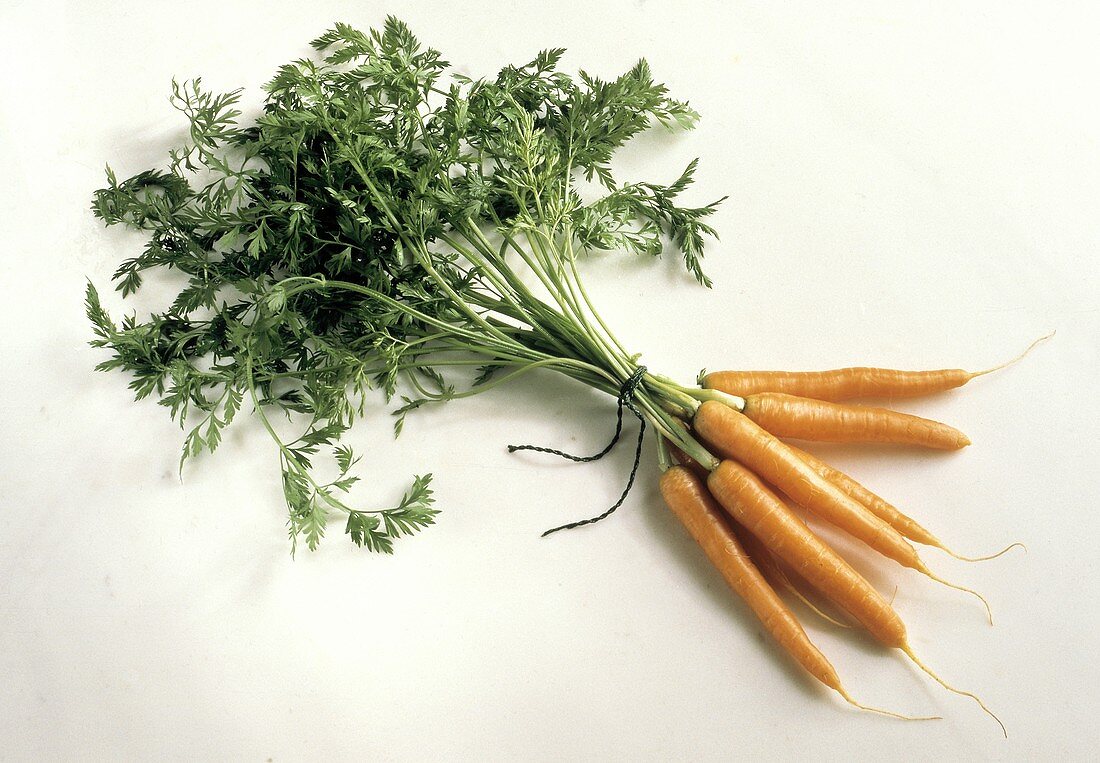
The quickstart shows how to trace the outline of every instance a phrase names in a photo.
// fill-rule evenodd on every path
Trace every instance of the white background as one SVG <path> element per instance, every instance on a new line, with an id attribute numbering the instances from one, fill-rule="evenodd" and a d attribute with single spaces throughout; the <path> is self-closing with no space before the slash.
<path id="1" fill-rule="evenodd" d="M 1100 193 L 1098 16 L 1089 3 L 792 3 L 534 2 L 377 4 L 367 2 L 7 3 L 0 12 L 0 434 L 0 758 L 273 759 L 848 759 L 1082 759 L 1097 747 L 1097 486 Z M 614 421 L 610 400 L 546 375 L 414 417 L 394 444 L 385 414 L 355 431 L 378 503 L 396 497 L 413 471 L 436 473 L 440 523 L 383 558 L 354 549 L 335 527 L 320 551 L 289 557 L 273 448 L 252 420 L 238 426 L 220 453 L 175 476 L 181 432 L 153 402 L 131 403 L 123 376 L 98 374 L 81 305 L 85 276 L 105 288 L 116 263 L 140 249 L 140 237 L 100 227 L 87 210 L 108 161 L 124 176 L 161 162 L 184 124 L 166 102 L 170 78 L 200 75 L 216 90 L 246 87 L 255 106 L 259 85 L 334 20 L 377 25 L 389 9 L 469 74 L 484 75 L 555 45 L 570 48 L 564 66 L 614 77 L 644 54 L 658 76 L 704 115 L 694 134 L 646 137 L 624 156 L 621 177 L 670 181 L 690 157 L 702 158 L 695 201 L 731 195 L 713 220 L 723 236 L 707 260 L 717 287 L 704 292 L 672 265 L 604 256 L 588 267 L 588 282 L 610 321 L 650 366 L 689 381 L 700 367 L 818 368 L 849 364 L 982 368 L 1001 362 L 1052 329 L 1058 334 L 1018 365 L 952 393 L 903 407 L 962 427 L 975 443 L 960 454 L 818 448 L 965 552 L 988 551 L 1020 539 L 1029 551 L 970 566 L 929 550 L 925 557 L 941 574 L 986 592 L 999 620 L 990 629 L 973 599 L 882 563 L 864 566 L 907 620 L 914 649 L 951 681 L 981 694 L 1009 728 L 1009 739 L 968 700 L 944 692 L 896 655 L 807 618 L 808 627 L 859 699 L 896 710 L 944 715 L 940 722 L 904 723 L 854 711 L 801 675 L 767 639 L 660 503 L 650 448 L 639 486 L 621 512 L 599 526 L 539 539 L 541 529 L 598 512 L 617 496 L 629 465 L 628 445 L 597 465 L 570 465 L 504 451 L 516 440 L 596 450 Z"/>

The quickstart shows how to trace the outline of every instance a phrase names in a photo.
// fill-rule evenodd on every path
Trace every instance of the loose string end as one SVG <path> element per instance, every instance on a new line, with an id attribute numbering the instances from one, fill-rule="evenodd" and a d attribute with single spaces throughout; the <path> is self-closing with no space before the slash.
<path id="1" fill-rule="evenodd" d="M 570 523 L 553 528 L 542 533 L 541 538 L 562 530 L 571 529 L 601 521 L 616 511 L 625 501 L 634 484 L 640 464 L 646 426 L 645 420 L 633 404 L 628 402 L 627 405 L 634 414 L 638 417 L 640 424 L 634 462 L 626 485 L 618 500 L 608 509 L 598 516 Z"/>
<path id="2" fill-rule="evenodd" d="M 617 444 L 622 432 L 624 408 L 629 409 L 634 416 L 638 418 L 640 424 L 634 462 L 625 488 L 618 500 L 609 509 L 597 516 L 552 528 L 542 533 L 540 537 L 545 537 L 561 530 L 571 529 L 601 521 L 614 512 L 624 503 L 633 485 L 640 466 L 646 426 L 645 418 L 639 409 L 632 402 L 636 391 L 647 371 L 646 366 L 639 366 L 623 383 L 619 391 L 615 430 L 611 439 L 607 446 L 597 454 L 582 457 L 569 454 L 559 450 L 530 445 L 507 445 L 509 453 L 526 450 L 552 454 L 577 462 L 589 462 L 601 459 Z"/>

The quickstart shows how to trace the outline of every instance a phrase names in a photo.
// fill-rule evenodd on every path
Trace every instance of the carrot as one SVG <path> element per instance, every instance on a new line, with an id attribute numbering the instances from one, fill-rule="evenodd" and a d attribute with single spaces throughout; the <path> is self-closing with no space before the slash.
<path id="1" fill-rule="evenodd" d="M 706 469 L 694 459 L 689 456 L 673 442 L 665 440 L 666 444 L 672 456 L 677 464 L 690 470 L 696 475 L 705 479 L 706 474 L 708 473 Z"/>
<path id="2" fill-rule="evenodd" d="M 960 369 L 947 369 L 914 371 L 869 367 L 852 367 L 818 371 L 719 371 L 704 375 L 700 381 L 703 387 L 719 390 L 737 396 L 744 396 L 762 392 L 778 392 L 836 402 L 854 398 L 906 398 L 938 393 L 962 386 L 972 379 L 1001 369 L 1023 358 L 1034 346 L 1053 335 L 1053 333 L 1034 341 L 1023 353 L 1010 361 L 984 371 L 970 372 Z"/>
<path id="3" fill-rule="evenodd" d="M 923 563 L 914 547 L 893 527 L 818 473 L 787 445 L 746 416 L 726 405 L 712 400 L 701 404 L 694 417 L 694 428 L 720 455 L 737 460 L 784 493 L 795 502 L 861 541 L 877 552 L 942 584 L 972 594 L 982 601 L 992 623 L 992 614 L 984 597 L 972 590 L 946 581 L 936 575 Z"/>
<path id="4" fill-rule="evenodd" d="M 694 419 L 694 429 L 720 455 L 740 462 L 802 506 L 861 541 L 883 555 L 909 567 L 916 567 L 919 563 L 916 551 L 896 530 L 820 475 L 798 457 L 790 447 L 745 416 L 721 403 L 706 401 L 699 407 Z"/>
<path id="5" fill-rule="evenodd" d="M 748 557 L 729 524 L 721 507 L 717 505 L 700 478 L 685 467 L 673 466 L 660 477 L 660 489 L 665 501 L 734 591 L 743 599 L 778 644 L 812 676 L 826 686 L 838 692 L 846 701 L 859 708 L 898 717 L 906 717 L 860 704 L 851 697 L 843 686 L 834 667 L 812 642 L 793 614 L 770 586 L 758 569 Z"/>
<path id="6" fill-rule="evenodd" d="M 897 614 L 874 588 L 842 558 L 818 537 L 777 497 L 748 468 L 735 461 L 725 460 L 708 477 L 707 484 L 712 495 L 736 520 L 820 592 L 855 618 L 880 642 L 900 649 L 906 642 L 905 626 Z"/>
<path id="7" fill-rule="evenodd" d="M 945 369 L 930 371 L 908 371 L 869 367 L 849 367 L 819 371 L 719 371 L 706 374 L 701 381 L 703 387 L 722 391 L 733 395 L 744 396 L 762 392 L 779 392 L 830 401 L 840 401 L 855 398 L 915 397 L 944 391 L 962 386 L 974 377 L 963 369 Z"/>
<path id="8" fill-rule="evenodd" d="M 770 551 L 760 543 L 758 539 L 735 523 L 730 526 L 737 539 L 745 549 L 750 559 L 773 587 L 799 600 L 810 610 L 823 619 L 839 627 L 848 628 L 848 624 L 837 620 L 823 611 L 808 598 L 792 581 L 786 571 L 782 569 Z M 695 477 L 705 480 L 707 472 L 704 467 L 685 453 L 671 441 L 665 442 L 675 462 L 691 471 Z"/>
<path id="9" fill-rule="evenodd" d="M 738 524 L 732 523 L 731 529 L 751 560 L 777 592 L 785 592 L 798 600 L 806 607 L 820 618 L 836 626 L 843 628 L 850 628 L 850 624 L 840 621 L 823 611 L 806 596 L 793 582 L 790 575 L 783 568 L 773 553 L 754 535 L 746 530 Z"/>
<path id="10" fill-rule="evenodd" d="M 745 397 L 744 414 L 776 436 L 810 440 L 836 442 L 878 442 L 917 445 L 935 449 L 956 450 L 971 444 L 966 435 L 946 424 L 884 408 L 854 406 L 779 393 L 757 393 Z"/>
<path id="11" fill-rule="evenodd" d="M 790 565 L 820 592 L 862 624 L 880 643 L 900 650 L 928 675 L 950 691 L 973 699 L 1004 728 L 1000 721 L 975 694 L 951 687 L 917 657 L 909 644 L 905 626 L 898 614 L 867 581 L 795 516 L 793 512 L 748 469 L 734 461 L 724 460 L 708 477 L 707 484 L 713 496 L 731 515 Z"/>
<path id="12" fill-rule="evenodd" d="M 788 444 L 789 448 L 815 471 L 850 497 L 857 501 L 908 539 L 926 545 L 935 547 L 958 559 L 974 562 L 993 559 L 1022 544 L 1014 543 L 991 555 L 976 557 L 969 557 L 958 554 L 947 547 L 928 530 L 885 500 L 846 474 L 830 466 L 813 455 Z"/>
<path id="13" fill-rule="evenodd" d="M 833 484 L 850 497 L 857 501 L 908 539 L 924 544 L 943 548 L 939 541 L 931 532 L 846 474 L 832 467 L 815 456 L 796 447 L 788 444 L 791 451 L 822 477 Z"/>

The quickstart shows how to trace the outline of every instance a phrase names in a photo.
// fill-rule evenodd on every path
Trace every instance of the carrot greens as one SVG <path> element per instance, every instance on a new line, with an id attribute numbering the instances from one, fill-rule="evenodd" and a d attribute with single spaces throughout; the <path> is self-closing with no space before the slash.
<path id="1" fill-rule="evenodd" d="M 254 410 L 277 446 L 291 538 L 315 549 L 336 515 L 354 543 L 388 553 L 394 541 L 434 522 L 430 474 L 417 476 L 397 507 L 356 509 L 348 497 L 357 456 L 339 438 L 366 410 L 372 389 L 398 399 L 394 430 L 399 433 L 407 414 L 426 405 L 474 395 L 535 369 L 550 369 L 613 395 L 639 366 L 597 314 L 580 279 L 578 260 L 597 249 L 655 256 L 672 247 L 698 282 L 710 285 L 701 267 L 705 240 L 715 234 L 705 221 L 718 203 L 683 207 L 678 199 L 694 178 L 695 161 L 672 183 L 620 182 L 612 171 L 615 152 L 648 127 L 691 128 L 698 115 L 654 80 L 644 60 L 613 81 L 558 71 L 563 49 L 544 50 L 529 64 L 505 67 L 493 78 L 472 79 L 453 73 L 437 51 L 422 46 L 403 23 L 390 17 L 382 29 L 364 33 L 341 23 L 312 42 L 316 56 L 287 63 L 267 84 L 262 113 L 248 123 L 238 105 L 242 93 L 212 94 L 197 80 L 173 84 L 171 100 L 189 121 L 188 141 L 170 152 L 168 165 L 120 181 L 108 167 L 107 186 L 95 193 L 92 211 L 108 225 L 123 224 L 149 234 L 144 251 L 121 264 L 113 278 L 124 297 L 139 290 L 149 270 L 176 270 L 187 278 L 171 305 L 141 321 L 132 315 L 117 323 L 107 314 L 93 285 L 87 287 L 87 312 L 97 334 L 94 344 L 114 352 L 99 368 L 129 371 L 137 398 L 154 395 L 187 430 L 182 460 L 216 448 L 243 405 Z M 696 393 L 649 373 L 634 393 L 634 403 L 651 423 L 705 461 L 708 456 L 671 419 L 694 411 Z M 271 418 L 279 413 L 305 420 L 304 432 L 293 441 L 278 434 Z M 313 461 L 331 450 L 340 472 L 334 480 L 321 480 Z"/>

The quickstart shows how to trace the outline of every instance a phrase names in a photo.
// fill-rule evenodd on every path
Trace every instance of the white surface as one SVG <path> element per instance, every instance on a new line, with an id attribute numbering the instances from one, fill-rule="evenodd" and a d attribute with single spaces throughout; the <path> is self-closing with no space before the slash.
<path id="1" fill-rule="evenodd" d="M 417 3 L 8 3 L 0 10 L 0 326 L 2 453 L 0 460 L 0 758 L 271 759 L 841 759 L 1080 759 L 1096 754 L 1097 506 L 1098 251 L 1100 247 L 1096 16 L 1088 3 L 842 4 L 786 3 L 783 10 L 736 3 Z M 873 580 L 896 594 L 916 650 L 953 682 L 981 694 L 1008 725 L 1009 740 L 967 700 L 947 694 L 894 655 L 807 621 L 852 691 L 869 704 L 946 716 L 936 723 L 901 723 L 853 711 L 800 676 L 765 638 L 661 505 L 650 466 L 626 507 L 600 526 L 540 540 L 541 529 L 600 510 L 618 494 L 630 456 L 625 446 L 600 465 L 573 466 L 504 452 L 517 439 L 586 448 L 603 442 L 613 418 L 608 401 L 547 376 L 412 418 L 401 441 L 388 440 L 388 420 L 356 430 L 380 493 L 396 494 L 411 471 L 436 471 L 441 522 L 387 558 L 359 552 L 335 531 L 317 554 L 288 555 L 273 451 L 254 425 L 240 426 L 220 454 L 174 476 L 181 434 L 154 403 L 132 404 L 121 375 L 96 375 L 80 300 L 86 275 L 101 285 L 138 238 L 100 229 L 86 209 L 107 160 L 123 175 L 160 162 L 183 124 L 166 103 L 169 78 L 201 75 L 215 89 L 256 88 L 336 18 L 367 28 L 395 8 L 424 40 L 478 75 L 559 44 L 570 49 L 565 66 L 613 76 L 644 54 L 677 96 L 688 98 L 705 117 L 695 134 L 642 141 L 623 176 L 669 178 L 692 156 L 702 157 L 696 200 L 731 194 L 714 221 L 724 236 L 708 258 L 716 289 L 706 294 L 669 266 L 607 257 L 589 267 L 589 282 L 606 314 L 651 366 L 690 380 L 699 367 L 991 366 L 1053 328 L 1059 334 L 1022 363 L 955 393 L 904 407 L 963 427 L 975 444 L 957 455 L 834 449 L 835 460 L 965 551 L 982 552 L 1022 539 L 1030 552 L 970 566 L 927 552 L 937 571 L 988 594 L 999 620 L 991 630 L 969 598 L 883 565 Z"/>

